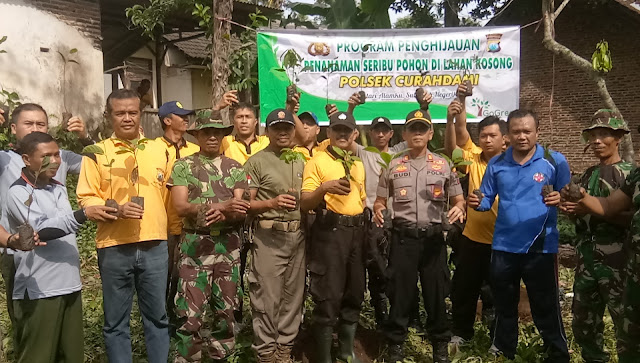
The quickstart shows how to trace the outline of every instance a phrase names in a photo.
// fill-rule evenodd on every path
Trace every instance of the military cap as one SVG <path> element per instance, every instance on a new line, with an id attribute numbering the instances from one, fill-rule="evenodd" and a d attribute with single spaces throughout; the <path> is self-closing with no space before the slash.
<path id="1" fill-rule="evenodd" d="M 273 110 L 269 113 L 266 119 L 266 127 L 269 127 L 275 124 L 282 123 L 287 123 L 293 126 L 295 126 L 293 115 L 290 111 L 282 108 Z"/>
<path id="2" fill-rule="evenodd" d="M 582 131 L 585 132 L 597 128 L 606 128 L 618 131 L 622 131 L 625 133 L 631 132 L 619 112 L 608 109 L 600 109 L 592 116 L 591 121 L 591 125 Z"/>
<path id="3" fill-rule="evenodd" d="M 191 127 L 186 131 L 193 136 L 197 131 L 209 128 L 223 129 L 228 136 L 233 130 L 233 125 L 225 125 L 222 119 L 220 112 L 216 110 L 212 110 L 209 117 L 199 117 Z"/>

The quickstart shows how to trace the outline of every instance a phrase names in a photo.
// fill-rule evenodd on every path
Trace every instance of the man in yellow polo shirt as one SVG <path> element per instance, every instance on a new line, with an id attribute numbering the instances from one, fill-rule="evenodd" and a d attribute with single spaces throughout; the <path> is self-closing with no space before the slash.
<path id="1" fill-rule="evenodd" d="M 364 166 L 358 159 L 350 163 L 345 163 L 345 150 L 349 150 L 357 136 L 355 119 L 350 113 L 340 112 L 330 116 L 330 127 L 327 133 L 331 144 L 326 150 L 317 152 L 305 166 L 303 177 L 301 204 L 303 210 L 316 210 L 316 219 L 312 227 L 309 268 L 311 277 L 310 292 L 316 305 L 313 311 L 314 333 L 316 348 L 316 363 L 332 363 L 331 350 L 334 326 L 338 325 L 339 350 L 337 358 L 343 361 L 357 362 L 353 350 L 353 343 L 361 306 L 364 298 L 365 281 L 364 234 L 365 217 L 363 213 L 366 199 Z"/>
<path id="2" fill-rule="evenodd" d="M 226 156 L 233 159 L 242 164 L 246 162 L 250 156 L 266 148 L 269 144 L 269 138 L 265 135 L 257 135 L 256 132 L 258 122 L 256 110 L 250 105 L 246 103 L 239 103 L 237 97 L 237 91 L 230 91 L 225 93 L 222 100 L 220 101 L 218 110 L 231 105 L 230 116 L 233 120 L 234 128 L 233 134 L 227 136 L 222 140 L 221 150 Z"/>
<path id="3" fill-rule="evenodd" d="M 140 100 L 136 91 L 121 89 L 111 93 L 107 99 L 105 115 L 111 122 L 115 135 L 96 144 L 102 151 L 83 159 L 77 189 L 78 201 L 82 207 L 105 205 L 106 199 L 114 199 L 118 206 L 118 220 L 98 223 L 96 238 L 98 260 L 103 292 L 104 323 L 103 332 L 108 359 L 112 362 L 132 362 L 132 356 L 129 323 L 134 291 L 138 297 L 138 304 L 144 321 L 146 348 L 149 362 L 167 362 L 169 343 L 168 321 L 166 311 L 166 281 L 168 270 L 167 233 L 167 217 L 164 204 L 164 193 L 166 178 L 169 172 L 166 157 L 157 157 L 166 151 L 159 143 L 148 141 L 135 150 L 131 150 L 139 136 L 140 114 Z M 144 207 L 132 202 L 131 197 L 144 197 Z"/>
<path id="4" fill-rule="evenodd" d="M 453 336 L 450 342 L 455 345 L 460 345 L 473 338 L 474 332 L 473 326 L 475 322 L 477 303 L 483 284 L 489 281 L 489 273 L 491 254 L 491 246 L 498 207 L 497 198 L 490 212 L 482 213 L 467 207 L 467 220 L 458 250 L 459 256 L 452 282 L 452 294 Z M 458 147 L 462 149 L 464 159 L 471 162 L 466 171 L 469 177 L 469 194 L 480 187 L 489 160 L 503 151 L 505 147 L 506 123 L 495 116 L 486 117 L 478 124 L 479 140 L 479 147 L 475 145 L 471 139 L 466 127 L 466 112 L 464 95 L 467 88 L 462 84 L 458 89 L 459 100 L 455 100 L 449 105 L 445 133 L 445 150 L 449 156 Z M 483 305 L 490 304 L 489 299 L 484 298 Z"/>
<path id="5" fill-rule="evenodd" d="M 168 170 L 171 171 L 176 160 L 194 154 L 200 150 L 199 146 L 193 143 L 186 141 L 183 137 L 189 125 L 189 121 L 188 116 L 194 114 L 193 110 L 185 109 L 179 101 L 171 101 L 163 104 L 158 110 L 158 115 L 162 129 L 164 131 L 163 135 L 154 140 L 164 148 L 164 154 L 168 164 Z M 171 321 L 173 324 L 174 312 L 174 298 L 176 294 L 178 278 L 177 269 L 178 255 L 177 250 L 183 226 L 182 220 L 178 215 L 173 204 L 169 189 L 164 189 L 164 198 L 168 221 L 168 233 L 169 271 L 167 281 L 167 311 Z M 170 177 L 170 173 L 166 177 L 167 181 Z"/>

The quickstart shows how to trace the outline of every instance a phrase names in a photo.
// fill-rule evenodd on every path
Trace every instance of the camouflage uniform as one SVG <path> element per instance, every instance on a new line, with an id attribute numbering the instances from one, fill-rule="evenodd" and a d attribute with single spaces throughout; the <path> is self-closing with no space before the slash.
<path id="1" fill-rule="evenodd" d="M 607 222 L 595 216 L 586 215 L 576 219 L 577 247 L 579 262 L 575 273 L 572 328 L 576 340 L 582 349 L 582 356 L 586 362 L 609 362 L 609 354 L 603 350 L 604 341 L 603 334 L 604 329 L 603 316 L 606 305 L 617 330 L 621 327 L 622 311 L 622 296 L 624 288 L 624 271 L 626 259 L 624 248 L 624 240 L 627 232 L 625 228 Z M 581 176 L 579 184 L 592 196 L 607 197 L 615 190 L 621 187 L 632 168 L 631 163 L 620 162 L 612 165 L 598 165 L 591 167 Z"/>
<path id="2" fill-rule="evenodd" d="M 630 173 L 621 189 L 632 201 L 635 212 L 632 219 L 631 226 L 631 241 L 627 251 L 629 258 L 626 272 L 627 276 L 623 298 L 623 312 L 622 325 L 618 332 L 618 343 L 617 347 L 619 363 L 635 363 L 640 362 L 640 169 L 636 168 Z"/>
<path id="3" fill-rule="evenodd" d="M 206 356 L 216 359 L 223 359 L 233 351 L 235 342 L 234 331 L 235 321 L 233 311 L 239 305 L 240 287 L 239 263 L 240 243 L 237 226 L 226 223 L 217 223 L 210 226 L 210 230 L 198 230 L 194 218 L 184 218 L 184 232 L 180 245 L 179 275 L 178 292 L 175 301 L 180 326 L 176 332 L 179 357 L 175 361 L 200 361 L 204 350 Z M 197 153 L 176 162 L 168 184 L 174 186 L 188 186 L 188 202 L 193 203 L 217 203 L 233 198 L 233 189 L 247 189 L 247 184 L 245 172 L 239 163 L 224 156 L 211 159 Z M 205 328 L 205 316 L 211 320 L 211 325 Z"/>

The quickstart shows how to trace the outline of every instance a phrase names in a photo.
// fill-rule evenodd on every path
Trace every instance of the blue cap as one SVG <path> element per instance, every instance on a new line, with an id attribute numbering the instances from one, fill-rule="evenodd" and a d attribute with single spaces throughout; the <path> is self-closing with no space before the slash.
<path id="1" fill-rule="evenodd" d="M 312 112 L 307 111 L 302 113 L 298 116 L 301 121 L 304 118 L 308 119 L 312 119 L 315 123 L 316 124 L 318 124 L 318 119 L 316 115 Z"/>
<path id="2" fill-rule="evenodd" d="M 185 109 L 180 102 L 176 101 L 170 101 L 162 104 L 158 110 L 158 115 L 161 120 L 171 114 L 182 116 L 192 114 L 196 111 Z"/>

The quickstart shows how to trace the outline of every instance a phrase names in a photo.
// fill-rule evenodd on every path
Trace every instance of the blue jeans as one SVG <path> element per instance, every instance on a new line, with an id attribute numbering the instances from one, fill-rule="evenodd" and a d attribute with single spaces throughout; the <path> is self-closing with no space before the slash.
<path id="1" fill-rule="evenodd" d="M 168 273 L 168 253 L 166 241 L 148 241 L 136 243 L 97 249 L 99 268 L 102 281 L 103 296 L 104 322 L 103 332 L 109 363 L 125 363 L 132 362 L 132 352 L 130 336 L 130 318 L 134 289 L 138 297 L 138 303 L 143 322 L 148 359 L 150 363 L 166 363 L 168 358 L 169 344 L 168 320 L 166 310 L 166 281 Z"/>

